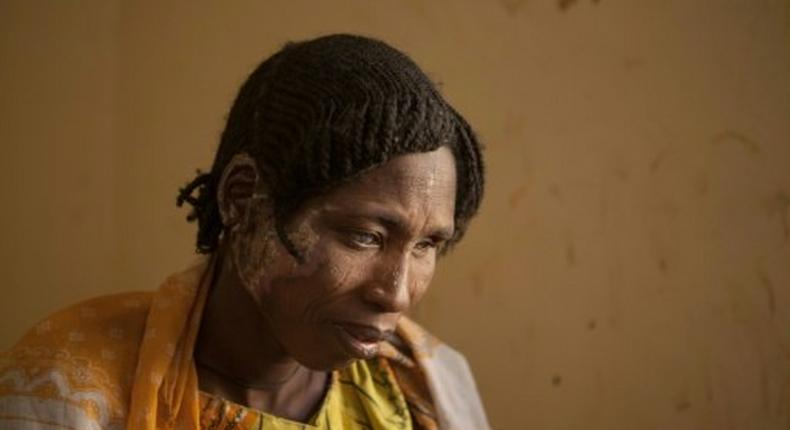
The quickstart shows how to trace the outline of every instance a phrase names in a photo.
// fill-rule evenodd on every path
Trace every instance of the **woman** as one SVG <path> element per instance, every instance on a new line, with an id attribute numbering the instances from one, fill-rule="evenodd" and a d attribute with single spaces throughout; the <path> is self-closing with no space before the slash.
<path id="1" fill-rule="evenodd" d="M 132 293 L 94 299 L 57 313 L 34 328 L 4 357 L 0 371 L 0 427 L 22 429 L 66 428 L 113 429 L 304 429 L 479 429 L 488 427 L 471 374 L 463 358 L 402 315 L 425 293 L 439 256 L 460 240 L 483 195 L 483 169 L 479 145 L 466 121 L 444 101 L 430 81 L 408 57 L 379 41 L 350 35 L 336 35 L 288 45 L 259 66 L 244 84 L 232 108 L 211 171 L 199 176 L 180 192 L 178 203 L 194 206 L 188 219 L 198 221 L 197 250 L 208 256 L 193 267 L 168 279 L 155 293 Z"/>

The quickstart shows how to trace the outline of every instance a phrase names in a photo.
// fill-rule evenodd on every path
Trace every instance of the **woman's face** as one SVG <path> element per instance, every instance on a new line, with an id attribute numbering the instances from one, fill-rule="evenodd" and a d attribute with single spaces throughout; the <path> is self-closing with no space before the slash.
<path id="1" fill-rule="evenodd" d="M 263 216 L 261 228 L 255 228 L 256 237 L 248 237 L 236 249 L 236 265 L 245 286 L 260 309 L 267 327 L 262 332 L 272 334 L 287 354 L 307 367 L 324 370 L 341 367 L 355 359 L 372 357 L 376 354 L 379 341 L 394 330 L 400 316 L 418 302 L 425 292 L 432 278 L 438 253 L 453 233 L 456 190 L 456 172 L 452 152 L 444 146 L 437 151 L 400 156 L 322 196 L 308 200 L 289 222 L 286 228 L 295 246 L 305 257 L 300 264 L 285 249 L 271 232 L 270 222 Z"/>

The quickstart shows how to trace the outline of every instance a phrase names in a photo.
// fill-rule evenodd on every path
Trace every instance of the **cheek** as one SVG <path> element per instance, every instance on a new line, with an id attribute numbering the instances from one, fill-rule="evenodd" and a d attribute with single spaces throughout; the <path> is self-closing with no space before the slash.
<path id="1" fill-rule="evenodd" d="M 287 234 L 295 249 L 302 254 L 306 261 L 309 261 L 321 239 L 320 235 L 316 231 L 313 225 L 313 220 L 319 211 L 311 210 L 304 215 L 300 222 L 295 225 L 289 226 Z"/>
<path id="2" fill-rule="evenodd" d="M 323 307 L 341 298 L 358 283 L 359 272 L 355 270 L 357 266 L 352 258 L 334 249 L 322 241 L 315 241 L 305 261 L 301 264 L 292 265 L 288 267 L 280 266 L 277 275 L 266 276 L 261 285 L 259 294 L 267 304 L 268 311 L 279 314 L 290 319 L 313 320 L 319 317 Z"/>
<path id="3" fill-rule="evenodd" d="M 231 231 L 231 251 L 238 276 L 247 290 L 251 292 L 260 304 L 270 293 L 274 286 L 274 280 L 303 277 L 317 270 L 323 256 L 315 252 L 320 238 L 307 220 L 288 230 L 288 236 L 295 248 L 306 260 L 305 264 L 300 264 L 297 260 L 282 244 L 277 234 L 272 213 L 262 206 L 249 211 L 242 223 Z"/>
<path id="4" fill-rule="evenodd" d="M 335 295 L 341 295 L 361 284 L 365 284 L 369 272 L 366 258 L 361 254 L 351 252 L 340 245 L 335 243 L 330 243 L 326 248 L 325 273 L 326 277 L 325 281 L 329 289 L 328 293 Z"/>
<path id="5" fill-rule="evenodd" d="M 411 306 L 416 305 L 422 298 L 427 291 L 433 278 L 435 267 L 435 259 L 431 257 L 430 261 L 421 262 L 415 265 L 413 273 L 413 280 L 411 284 Z"/>
<path id="6" fill-rule="evenodd" d="M 272 267 L 278 259 L 279 261 L 276 235 L 270 223 L 262 222 L 246 228 L 235 228 L 230 232 L 231 238 L 231 254 L 236 272 L 244 287 L 252 292 L 256 291 L 261 283 L 261 279 L 265 277 L 266 268 Z"/>
<path id="7" fill-rule="evenodd" d="M 342 290 L 344 285 L 346 285 L 353 281 L 353 277 L 354 273 L 349 269 L 349 266 L 342 261 L 334 261 L 328 264 L 328 275 L 329 281 L 335 286 L 334 289 L 338 290 Z"/>

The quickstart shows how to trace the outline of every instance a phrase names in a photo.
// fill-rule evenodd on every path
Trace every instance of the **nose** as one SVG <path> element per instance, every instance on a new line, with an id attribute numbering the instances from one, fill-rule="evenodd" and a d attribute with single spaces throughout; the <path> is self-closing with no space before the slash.
<path id="1" fill-rule="evenodd" d="M 376 307 L 380 312 L 397 313 L 407 312 L 411 304 L 410 279 L 408 257 L 402 256 L 395 261 L 380 265 L 377 269 L 373 281 L 370 286 L 366 288 L 365 297 L 366 301 Z"/>

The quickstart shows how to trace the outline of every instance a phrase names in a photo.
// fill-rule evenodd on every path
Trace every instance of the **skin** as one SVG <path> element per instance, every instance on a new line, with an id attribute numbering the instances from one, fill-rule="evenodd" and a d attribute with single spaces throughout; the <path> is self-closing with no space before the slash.
<path id="1" fill-rule="evenodd" d="M 420 300 L 432 279 L 438 254 L 453 232 L 456 189 L 455 163 L 451 151 L 445 146 L 433 152 L 402 155 L 304 204 L 285 226 L 292 241 L 305 257 L 301 264 L 280 243 L 273 231 L 271 210 L 253 160 L 241 154 L 228 165 L 222 178 L 218 195 L 223 221 L 227 229 L 218 253 L 218 271 L 204 313 L 195 354 L 200 388 L 233 401 L 286 418 L 304 422 L 317 410 L 324 396 L 330 371 L 375 355 L 378 342 L 394 331 L 400 317 Z M 348 340 L 349 332 L 356 340 L 363 339 L 365 348 L 355 349 Z"/>

